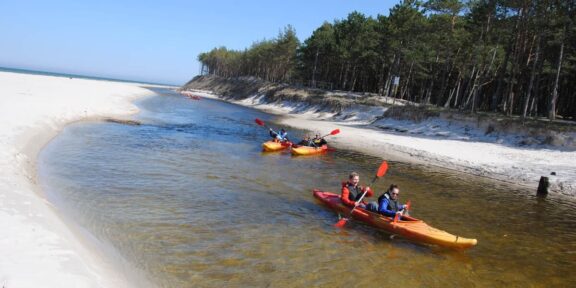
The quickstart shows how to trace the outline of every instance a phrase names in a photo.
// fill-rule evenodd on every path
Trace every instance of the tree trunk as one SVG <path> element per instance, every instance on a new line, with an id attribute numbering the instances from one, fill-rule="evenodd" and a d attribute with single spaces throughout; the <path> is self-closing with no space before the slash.
<path id="1" fill-rule="evenodd" d="M 534 91 L 534 95 L 530 110 L 530 116 L 536 117 L 537 119 L 538 115 L 538 107 L 540 99 L 540 87 L 541 77 L 544 65 L 544 61 L 540 61 L 536 78 L 533 91 Z"/>
<path id="2" fill-rule="evenodd" d="M 388 71 L 385 84 L 383 91 L 383 95 L 385 96 L 389 96 L 389 92 L 391 81 L 392 76 L 393 78 L 393 70 L 396 63 L 397 54 L 395 52 L 392 63 Z"/>
<path id="3" fill-rule="evenodd" d="M 450 103 L 455 93 L 458 93 L 455 91 L 458 91 L 460 87 L 460 82 L 461 80 L 460 75 L 458 75 L 457 80 L 457 87 L 453 89 L 451 89 L 449 96 L 444 105 L 444 108 L 446 108 L 450 107 Z"/>
<path id="4" fill-rule="evenodd" d="M 448 70 L 448 66 L 450 66 L 449 71 L 447 76 L 443 77 L 442 81 L 441 88 L 439 95 L 439 99 L 437 105 L 440 105 L 441 100 L 444 99 L 444 95 L 446 91 L 448 86 L 448 82 L 449 82 L 454 69 L 454 63 L 453 63 L 458 56 L 460 52 L 460 48 L 458 48 L 457 52 L 453 59 L 447 59 L 445 70 Z M 447 63 L 452 62 L 451 65 Z M 448 100 L 444 103 L 449 102 Z"/>
<path id="5" fill-rule="evenodd" d="M 347 89 L 348 80 L 348 76 L 350 68 L 350 65 L 347 63 L 345 67 L 344 73 L 343 76 L 342 89 L 345 90 Z"/>
<path id="6" fill-rule="evenodd" d="M 424 102 L 426 103 L 424 104 L 430 104 L 430 102 L 433 91 L 432 92 L 434 85 L 434 77 L 435 67 L 439 61 L 439 55 L 437 54 L 434 64 L 431 68 L 430 71 L 431 71 L 430 82 L 426 98 Z"/>
<path id="7" fill-rule="evenodd" d="M 385 61 L 381 60 L 382 62 L 378 79 L 378 83 L 377 86 L 378 90 L 378 94 L 383 95 L 384 87 L 384 81 Z"/>
<path id="8" fill-rule="evenodd" d="M 505 111 L 508 116 L 511 116 L 513 112 L 514 108 L 515 95 L 514 91 L 515 87 L 515 82 L 517 70 L 516 67 L 517 67 L 516 63 L 512 63 L 512 70 L 510 76 L 509 85 L 507 91 L 507 100 L 505 100 L 503 107 L 504 107 L 503 111 Z"/>
<path id="9" fill-rule="evenodd" d="M 468 95 L 465 102 L 463 104 L 462 108 L 467 109 L 465 108 L 469 107 L 471 98 L 476 88 L 477 83 L 478 73 L 476 70 L 476 69 L 475 65 L 472 71 L 471 77 L 467 86 L 468 86 L 465 95 L 468 94 Z"/>
<path id="10" fill-rule="evenodd" d="M 540 33 L 537 37 L 537 45 L 532 67 L 532 68 L 529 85 L 527 90 L 526 92 L 526 96 L 524 100 L 523 112 L 522 113 L 522 118 L 525 119 L 527 115 L 528 108 L 531 98 L 531 93 L 534 85 L 534 81 L 538 65 L 540 52 L 541 42 L 541 38 Z"/>
<path id="11" fill-rule="evenodd" d="M 337 82 L 340 87 L 340 89 L 342 89 L 341 84 L 342 86 L 344 71 L 345 63 L 342 63 L 341 68 L 339 73 L 338 82 Z"/>
<path id="12" fill-rule="evenodd" d="M 351 86 L 349 90 L 351 91 L 355 91 L 354 90 L 357 80 L 356 69 L 356 65 L 353 66 L 352 75 L 352 82 Z"/>
<path id="13" fill-rule="evenodd" d="M 462 80 L 464 80 L 460 77 L 455 94 L 455 100 L 453 106 L 455 109 L 458 105 L 458 101 L 460 97 L 461 92 L 461 88 Z"/>
<path id="14" fill-rule="evenodd" d="M 498 108 L 498 106 L 501 102 L 502 87 L 503 85 L 505 73 L 507 69 L 510 55 L 512 49 L 515 42 L 518 29 L 520 20 L 519 16 L 512 34 L 515 36 L 511 37 L 508 43 L 505 55 L 504 60 L 503 66 L 501 68 L 498 73 L 498 78 L 497 87 L 492 97 L 491 106 L 491 111 L 496 111 Z"/>
<path id="15" fill-rule="evenodd" d="M 548 108 L 548 117 L 550 121 L 555 120 L 556 116 L 556 105 L 558 97 L 558 90 L 560 75 L 561 70 L 563 61 L 566 31 L 566 26 L 563 33 L 563 34 L 558 61 L 557 69 L 556 73 L 554 86 L 552 96 L 551 96 Z"/>
<path id="16" fill-rule="evenodd" d="M 409 73 L 406 80 L 405 79 L 405 83 L 402 89 L 402 92 L 400 96 L 400 99 L 404 99 L 404 97 L 408 89 L 411 79 L 414 62 L 415 61 L 412 61 L 410 66 Z"/>
<path id="17" fill-rule="evenodd" d="M 317 69 L 317 65 L 319 53 L 319 47 L 317 47 L 317 49 L 315 57 L 314 65 L 312 75 L 312 87 L 316 88 L 316 77 L 315 79 Z"/>

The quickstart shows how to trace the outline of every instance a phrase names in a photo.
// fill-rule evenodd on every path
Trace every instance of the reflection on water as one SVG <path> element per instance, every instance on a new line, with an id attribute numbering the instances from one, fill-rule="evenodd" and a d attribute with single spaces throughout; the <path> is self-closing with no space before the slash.
<path id="1" fill-rule="evenodd" d="M 145 99 L 138 104 L 144 110 L 138 117 L 145 125 L 128 126 L 111 123 L 72 124 L 44 150 L 40 158 L 40 178 L 52 202 L 99 239 L 111 242 L 128 261 L 148 274 L 153 281 L 164 287 L 227 287 L 232 286 L 311 287 L 383 287 L 389 285 L 404 287 L 575 286 L 576 277 L 573 273 L 576 257 L 576 203 L 561 199 L 540 200 L 527 191 L 456 173 L 391 161 L 388 175 L 374 185 L 379 194 L 391 183 L 399 183 L 403 200 L 412 199 L 413 215 L 440 229 L 479 240 L 478 246 L 464 253 L 414 244 L 351 220 L 344 231 L 332 227 L 338 216 L 316 203 L 310 191 L 316 187 L 337 192 L 341 181 L 353 170 L 360 172 L 364 180 L 370 179 L 381 160 L 341 149 L 323 156 L 293 157 L 286 153 L 260 153 L 260 143 L 266 140 L 267 131 L 252 122 L 257 117 L 273 124 L 271 116 L 245 108 L 213 100 L 191 101 L 175 95 Z M 304 132 L 291 130 L 292 135 Z"/>

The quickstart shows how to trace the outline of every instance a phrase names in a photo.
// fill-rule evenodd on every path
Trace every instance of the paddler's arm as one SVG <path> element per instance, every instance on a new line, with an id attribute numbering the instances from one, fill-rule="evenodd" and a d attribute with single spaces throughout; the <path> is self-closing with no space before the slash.
<path id="1" fill-rule="evenodd" d="M 385 197 L 380 197 L 382 198 L 380 202 L 379 201 L 378 211 L 379 213 L 389 217 L 394 217 L 396 213 L 395 211 L 389 210 L 387 208 L 390 200 Z"/>
<path id="2" fill-rule="evenodd" d="M 366 194 L 364 198 L 372 197 L 374 193 L 373 192 L 370 187 L 362 187 L 361 189 L 362 193 L 366 192 Z"/>
<path id="3" fill-rule="evenodd" d="M 355 202 L 349 200 L 349 191 L 347 187 L 345 186 L 342 187 L 341 197 L 341 201 L 342 201 L 344 205 L 351 207 L 353 207 L 355 206 Z"/>

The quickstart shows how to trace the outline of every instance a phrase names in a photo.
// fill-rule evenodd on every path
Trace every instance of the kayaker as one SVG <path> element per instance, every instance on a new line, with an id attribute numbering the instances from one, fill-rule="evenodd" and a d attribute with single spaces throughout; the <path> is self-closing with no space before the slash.
<path id="1" fill-rule="evenodd" d="M 311 142 L 309 141 L 311 141 L 309 136 L 307 135 L 296 145 L 303 146 L 310 146 Z"/>
<path id="2" fill-rule="evenodd" d="M 378 199 L 378 212 L 386 216 L 393 217 L 399 213 L 401 217 L 403 213 L 407 206 L 405 205 L 401 205 L 398 201 L 399 194 L 400 190 L 397 184 L 391 184 L 388 190 L 384 193 Z"/>
<path id="3" fill-rule="evenodd" d="M 327 144 L 327 141 L 323 138 L 320 137 L 320 134 L 316 133 L 314 140 L 313 138 L 312 140 L 315 146 L 320 147 Z"/>
<path id="4" fill-rule="evenodd" d="M 342 183 L 341 200 L 343 204 L 349 207 L 353 207 L 358 206 L 365 209 L 376 212 L 378 208 L 377 203 L 373 202 L 367 203 L 363 201 L 360 203 L 356 202 L 361 198 L 362 194 L 366 191 L 365 198 L 373 196 L 373 191 L 368 187 L 363 187 L 359 185 L 359 174 L 355 172 L 350 173 L 348 181 Z"/>
<path id="5" fill-rule="evenodd" d="M 269 133 L 271 137 L 275 139 L 275 141 L 279 141 L 281 142 L 285 141 L 289 141 L 287 135 L 288 134 L 284 128 L 282 128 L 279 132 L 275 132 L 272 128 L 269 128 Z"/>

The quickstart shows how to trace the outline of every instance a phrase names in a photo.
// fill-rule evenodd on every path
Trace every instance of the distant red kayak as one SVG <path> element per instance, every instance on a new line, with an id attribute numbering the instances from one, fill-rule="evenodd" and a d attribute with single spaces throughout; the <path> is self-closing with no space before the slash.
<path id="1" fill-rule="evenodd" d="M 380 214 L 371 212 L 357 207 L 353 212 L 352 219 L 364 222 L 393 234 L 401 236 L 412 241 L 452 248 L 461 249 L 471 248 L 477 244 L 477 240 L 460 237 L 432 227 L 427 224 L 423 221 L 409 216 L 404 216 L 398 222 L 394 222 L 393 218 L 384 216 Z M 315 189 L 313 192 L 314 197 L 333 210 L 344 215 L 349 215 L 351 208 L 345 205 L 341 202 L 340 195 Z"/>
<path id="2" fill-rule="evenodd" d="M 188 91 L 182 91 L 179 93 L 193 100 L 201 100 L 201 97 L 197 95 L 194 95 L 192 92 Z"/>

